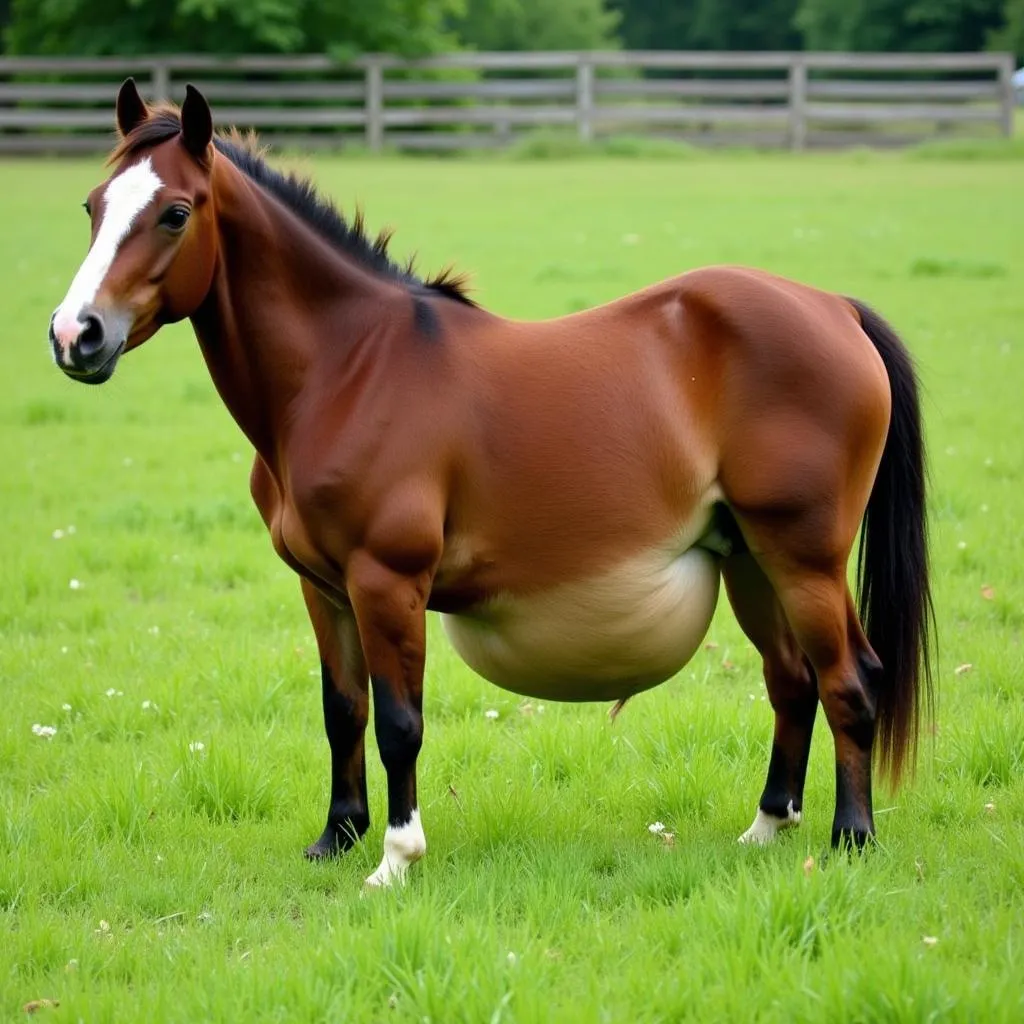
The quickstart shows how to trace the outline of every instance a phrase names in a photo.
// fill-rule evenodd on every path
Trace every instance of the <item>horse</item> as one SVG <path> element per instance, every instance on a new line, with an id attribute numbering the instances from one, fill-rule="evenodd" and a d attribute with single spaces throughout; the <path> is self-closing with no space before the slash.
<path id="1" fill-rule="evenodd" d="M 252 135 L 215 132 L 209 104 L 191 85 L 181 106 L 147 106 L 130 78 L 118 92 L 111 176 L 88 195 L 92 245 L 49 325 L 54 362 L 71 380 L 98 385 L 164 324 L 189 318 L 218 393 L 255 451 L 250 490 L 277 554 L 296 572 L 318 647 L 325 731 L 330 751 L 330 797 L 325 829 L 304 853 L 314 860 L 349 850 L 369 829 L 364 740 L 372 696 L 377 747 L 387 778 L 387 819 L 382 860 L 365 884 L 381 887 L 401 878 L 427 847 L 417 804 L 416 765 L 422 742 L 426 612 L 439 612 L 452 647 L 471 669 L 500 688 L 544 700 L 623 702 L 671 677 L 693 657 L 709 628 L 722 580 L 737 621 L 760 655 L 775 726 L 766 780 L 752 823 L 739 841 L 761 844 L 800 822 L 812 731 L 820 701 L 835 743 L 834 847 L 855 851 L 873 839 L 872 774 L 876 765 L 896 785 L 912 761 L 923 717 L 933 711 L 930 656 L 934 619 L 929 587 L 925 454 L 915 363 L 892 327 L 866 304 L 755 269 L 733 266 L 700 267 L 594 308 L 537 323 L 501 318 L 478 305 L 452 270 L 427 278 L 389 256 L 387 235 L 370 239 L 359 217 L 349 222 L 307 179 L 271 169 Z M 856 601 L 846 575 L 857 545 Z"/>

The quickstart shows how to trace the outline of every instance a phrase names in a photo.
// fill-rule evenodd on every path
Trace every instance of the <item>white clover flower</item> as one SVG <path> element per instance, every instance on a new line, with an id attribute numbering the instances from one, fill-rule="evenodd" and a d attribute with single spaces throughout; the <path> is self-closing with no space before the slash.
<path id="1" fill-rule="evenodd" d="M 648 826 L 649 832 L 656 835 L 663 833 L 666 827 L 661 821 L 655 821 Z"/>
<path id="2" fill-rule="evenodd" d="M 53 540 L 58 540 L 62 539 L 65 535 L 64 531 L 58 528 L 53 531 L 52 536 Z"/>
<path id="3" fill-rule="evenodd" d="M 57 731 L 56 727 L 52 726 L 36 723 L 31 726 L 33 734 L 42 738 L 51 739 L 55 735 Z"/>
<path id="4" fill-rule="evenodd" d="M 69 588 L 73 590 L 78 590 L 82 588 L 82 582 L 76 578 L 72 578 L 69 582 Z"/>
<path id="5" fill-rule="evenodd" d="M 73 709 L 71 703 L 62 703 L 62 710 L 70 713 Z"/>
<path id="6" fill-rule="evenodd" d="M 205 744 L 201 741 L 193 741 L 189 743 L 188 748 L 191 753 L 202 753 L 205 749 Z"/>
<path id="7" fill-rule="evenodd" d="M 495 709 L 489 709 L 484 712 L 486 718 L 491 720 L 495 720 L 499 718 L 499 711 Z"/>

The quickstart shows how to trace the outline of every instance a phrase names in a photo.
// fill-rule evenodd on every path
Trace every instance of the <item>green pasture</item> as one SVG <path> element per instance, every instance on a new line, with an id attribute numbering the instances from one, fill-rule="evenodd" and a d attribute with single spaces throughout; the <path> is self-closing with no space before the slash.
<path id="1" fill-rule="evenodd" d="M 876 797 L 880 846 L 863 859 L 826 856 L 833 805 L 832 740 L 820 715 L 802 827 L 767 850 L 738 847 L 762 787 L 772 724 L 756 657 L 722 602 L 705 647 L 676 680 L 631 702 L 613 726 L 603 705 L 543 706 L 491 688 L 459 663 L 432 622 L 419 788 L 429 851 L 403 889 L 360 895 L 361 881 L 380 859 L 385 797 L 374 748 L 369 751 L 372 829 L 345 859 L 311 866 L 300 852 L 322 829 L 328 782 L 316 653 L 294 577 L 277 561 L 247 494 L 249 448 L 216 396 L 187 325 L 167 330 L 124 361 L 110 385 L 92 389 L 68 382 L 52 365 L 43 333 L 88 245 L 82 198 L 103 173 L 102 161 L 0 163 L 2 357 L 0 409 L 0 1020 L 20 1020 L 30 1000 L 58 1000 L 35 1018 L 59 1021 L 740 1021 L 1022 1021 L 1024 1008 L 1024 162 L 846 154 L 528 161 L 337 158 L 295 160 L 347 209 L 362 201 L 372 226 L 396 225 L 395 252 L 434 270 L 449 261 L 472 272 L 478 300 L 505 315 L 539 319 L 598 303 L 685 269 L 716 262 L 750 263 L 867 300 L 898 326 L 923 372 L 932 479 L 932 542 L 940 639 L 938 720 L 911 785 Z M 647 828 L 658 820 L 674 842 Z"/>

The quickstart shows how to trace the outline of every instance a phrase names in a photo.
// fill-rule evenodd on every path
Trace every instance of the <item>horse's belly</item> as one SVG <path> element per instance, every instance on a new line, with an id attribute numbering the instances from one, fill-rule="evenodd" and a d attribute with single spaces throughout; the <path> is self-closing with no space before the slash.
<path id="1" fill-rule="evenodd" d="M 697 650 L 710 624 L 718 594 L 719 570 L 716 558 L 703 548 L 691 548 L 674 558 L 661 552 L 637 558 L 591 580 L 563 585 L 539 594 L 495 598 L 463 614 L 442 616 L 446 632 L 457 652 L 474 671 L 500 687 L 526 695 L 566 701 L 617 700 L 661 683 L 682 668 Z"/>

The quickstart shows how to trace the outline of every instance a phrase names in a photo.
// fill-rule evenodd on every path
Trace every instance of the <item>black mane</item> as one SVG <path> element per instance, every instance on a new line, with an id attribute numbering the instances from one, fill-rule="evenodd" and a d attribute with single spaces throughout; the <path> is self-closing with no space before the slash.
<path id="1" fill-rule="evenodd" d="M 432 292 L 467 305 L 476 305 L 465 292 L 466 280 L 449 269 L 425 280 L 415 273 L 411 258 L 404 266 L 394 261 L 387 252 L 391 231 L 383 231 L 374 240 L 366 232 L 362 215 L 358 212 L 351 223 L 346 220 L 336 206 L 318 192 L 312 181 L 294 174 L 285 174 L 269 166 L 258 149 L 254 135 L 245 137 L 233 132 L 228 135 L 215 135 L 213 146 L 248 177 L 268 191 L 335 247 L 375 272 L 405 285 L 415 292 Z M 181 132 L 180 115 L 174 107 L 166 106 L 152 110 L 150 116 L 121 141 L 111 157 L 112 161 L 172 138 Z"/>

